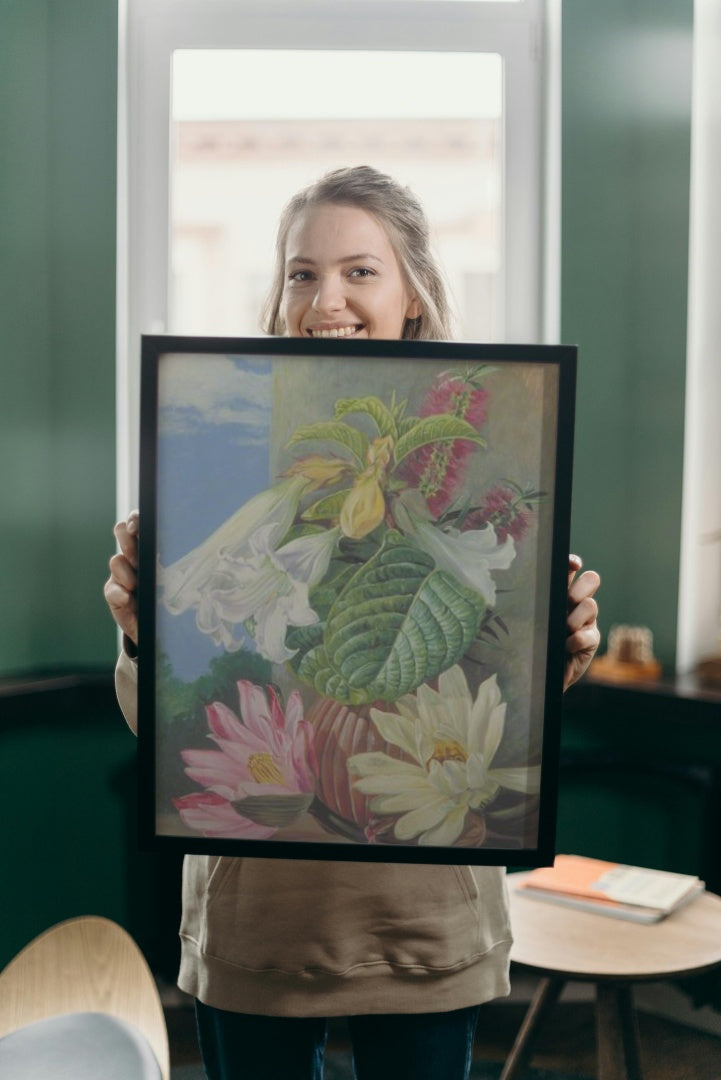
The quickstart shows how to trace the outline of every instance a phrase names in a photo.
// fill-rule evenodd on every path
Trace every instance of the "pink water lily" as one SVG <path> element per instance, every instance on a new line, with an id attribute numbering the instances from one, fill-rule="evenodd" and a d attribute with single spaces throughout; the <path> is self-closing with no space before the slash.
<path id="1" fill-rule="evenodd" d="M 313 746 L 311 725 L 303 716 L 303 706 L 299 690 L 290 694 L 285 709 L 273 687 L 263 688 L 243 679 L 237 683 L 241 717 L 221 701 L 205 707 L 211 738 L 218 750 L 182 750 L 186 774 L 208 790 L 176 799 L 174 803 L 184 823 L 208 836 L 242 836 L 261 839 L 267 837 L 305 812 L 313 798 L 317 765 Z"/>

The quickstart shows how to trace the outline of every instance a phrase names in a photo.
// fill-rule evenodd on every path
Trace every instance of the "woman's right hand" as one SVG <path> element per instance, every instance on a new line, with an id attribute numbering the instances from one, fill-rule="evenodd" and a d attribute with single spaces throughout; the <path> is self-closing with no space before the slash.
<path id="1" fill-rule="evenodd" d="M 109 561 L 110 575 L 104 586 L 104 596 L 114 619 L 124 634 L 137 646 L 138 637 L 137 590 L 139 512 L 135 510 L 129 514 L 127 520 L 116 523 L 113 531 L 120 549 Z"/>

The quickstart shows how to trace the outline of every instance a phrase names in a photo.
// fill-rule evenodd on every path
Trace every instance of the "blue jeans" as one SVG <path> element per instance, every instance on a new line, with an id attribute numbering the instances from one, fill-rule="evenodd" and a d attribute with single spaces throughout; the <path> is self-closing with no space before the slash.
<path id="1" fill-rule="evenodd" d="M 250 1015 L 224 1011 L 196 1002 L 196 1014 L 201 1055 L 208 1080 L 322 1080 L 328 1021 L 324 1018 L 293 1018 Z M 474 1035 L 479 1010 L 477 1006 L 456 1011 L 436 1013 L 352 1016 L 348 1018 L 356 1080 L 467 1080 L 471 1066 Z"/>

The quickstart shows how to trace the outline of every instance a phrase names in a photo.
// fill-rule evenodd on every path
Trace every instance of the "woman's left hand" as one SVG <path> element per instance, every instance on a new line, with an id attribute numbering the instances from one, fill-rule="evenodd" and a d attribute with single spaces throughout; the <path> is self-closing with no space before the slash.
<path id="1" fill-rule="evenodd" d="M 582 567 L 582 560 L 577 555 L 570 555 L 568 577 L 568 606 L 566 650 L 567 654 L 563 687 L 564 691 L 580 679 L 587 669 L 593 658 L 600 642 L 600 633 L 597 626 L 598 607 L 594 596 L 601 583 L 600 576 L 594 571 L 587 571 L 575 577 Z"/>

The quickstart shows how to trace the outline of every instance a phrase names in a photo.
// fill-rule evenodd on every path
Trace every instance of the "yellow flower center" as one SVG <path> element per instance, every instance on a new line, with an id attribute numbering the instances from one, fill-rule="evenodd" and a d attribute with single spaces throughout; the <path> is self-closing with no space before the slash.
<path id="1" fill-rule="evenodd" d="M 437 739 L 434 744 L 434 748 L 433 753 L 426 763 L 427 770 L 433 760 L 437 761 L 441 764 L 448 760 L 463 762 L 468 761 L 468 755 L 463 747 L 454 739 L 446 738 L 444 739 Z"/>
<path id="2" fill-rule="evenodd" d="M 284 784 L 284 778 L 271 754 L 266 752 L 262 752 L 250 755 L 247 762 L 249 771 L 253 779 L 258 783 Z"/>

